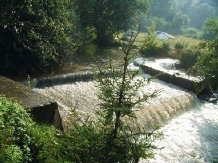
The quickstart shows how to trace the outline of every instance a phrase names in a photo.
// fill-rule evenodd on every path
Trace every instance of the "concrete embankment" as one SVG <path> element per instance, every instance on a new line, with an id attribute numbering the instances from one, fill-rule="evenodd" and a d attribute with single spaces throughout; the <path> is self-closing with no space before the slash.
<path id="1" fill-rule="evenodd" d="M 178 74 L 171 74 L 155 69 L 145 65 L 139 65 L 143 71 L 145 73 L 149 74 L 153 76 L 155 76 L 159 79 L 164 81 L 168 83 L 172 83 L 173 84 L 181 87 L 182 88 L 186 89 L 190 91 L 195 92 L 195 85 L 196 81 L 189 79 L 183 77 Z"/>
<path id="2" fill-rule="evenodd" d="M 50 99 L 50 98 L 40 94 L 19 83 L 11 80 L 7 78 L 0 76 L 0 94 L 4 94 L 6 98 L 13 98 L 26 108 L 30 108 L 30 112 L 36 122 L 45 122 L 45 123 L 54 125 L 57 128 L 62 130 L 62 127 L 60 115 L 58 110 L 58 106 L 56 102 L 55 101 Z"/>

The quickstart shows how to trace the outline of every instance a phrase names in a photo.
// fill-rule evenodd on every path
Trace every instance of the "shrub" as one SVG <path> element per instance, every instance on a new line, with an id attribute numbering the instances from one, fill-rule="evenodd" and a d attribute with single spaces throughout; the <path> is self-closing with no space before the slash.
<path id="1" fill-rule="evenodd" d="M 213 40 L 209 40 L 204 42 L 199 45 L 200 48 L 204 50 L 204 52 L 199 56 L 197 61 L 195 65 L 194 64 L 194 68 L 198 73 L 198 75 L 204 80 L 198 85 L 199 91 L 205 90 L 203 89 L 210 90 L 212 94 L 213 92 L 212 88 L 213 89 L 215 89 L 218 85 L 217 83 L 218 79 L 218 71 L 217 67 L 218 63 L 218 49 L 217 51 L 218 45 L 218 18 L 209 18 L 206 22 L 206 24 L 205 24 L 208 31 L 212 34 L 216 36 Z"/>
<path id="2" fill-rule="evenodd" d="M 179 58 L 181 62 L 183 68 L 188 69 L 192 67 L 197 61 L 197 59 L 199 55 L 200 52 L 194 48 L 190 49 L 192 48 L 188 49 L 186 49 L 180 52 L 180 58 Z"/>
<path id="3" fill-rule="evenodd" d="M 140 52 L 143 56 L 150 57 L 152 56 L 153 57 L 157 56 L 161 53 L 159 53 L 162 46 L 160 41 L 156 39 L 156 36 L 154 35 L 147 35 L 144 41 L 144 43 L 141 49 L 140 48 Z"/>
<path id="4" fill-rule="evenodd" d="M 162 55 L 165 56 L 169 56 L 171 52 L 172 48 L 171 42 L 169 41 L 165 41 L 163 42 L 162 51 Z"/>
<path id="5" fill-rule="evenodd" d="M 22 163 L 37 162 L 50 163 L 61 162 L 62 158 L 59 154 L 60 152 L 60 147 L 58 149 L 59 139 L 56 135 L 57 131 L 53 127 L 40 124 L 35 124 L 29 115 L 23 107 L 17 103 L 12 100 L 7 99 L 3 96 L 0 96 L 0 163 Z"/>
<path id="6" fill-rule="evenodd" d="M 166 41 L 161 41 L 157 39 L 156 40 L 156 35 L 154 34 L 150 35 L 147 35 L 144 41 L 144 43 L 140 50 L 140 52 L 143 56 L 148 57 L 164 57 L 169 56 L 171 49 L 171 45 L 169 41 L 165 40 Z"/>
<path id="7" fill-rule="evenodd" d="M 184 41 L 176 41 L 174 44 L 175 58 L 180 59 L 183 52 L 183 51 L 187 49 L 188 45 L 188 43 Z"/>
<path id="8" fill-rule="evenodd" d="M 31 141 L 31 137 L 29 132 L 31 127 L 33 126 L 33 122 L 32 120 L 26 112 L 19 104 L 6 100 L 6 98 L 2 96 L 0 96 L 0 162 L 10 163 L 13 162 L 21 162 L 25 163 L 26 162 L 30 162 L 32 158 L 31 157 L 30 147 Z"/>
<path id="9" fill-rule="evenodd" d="M 181 51 L 188 46 L 188 43 L 186 42 L 177 41 L 175 44 L 175 50 L 179 52 Z"/>
<path id="10" fill-rule="evenodd" d="M 61 141 L 63 134 L 61 131 L 57 130 L 52 126 L 51 126 L 44 124 L 35 124 L 35 125 L 31 127 L 30 133 L 31 137 L 31 143 L 30 150 L 31 148 L 32 161 L 33 163 L 37 162 L 42 163 L 57 163 L 64 162 L 64 159 L 62 154 L 61 156 L 61 152 L 65 150 L 65 147 L 61 146 Z"/>

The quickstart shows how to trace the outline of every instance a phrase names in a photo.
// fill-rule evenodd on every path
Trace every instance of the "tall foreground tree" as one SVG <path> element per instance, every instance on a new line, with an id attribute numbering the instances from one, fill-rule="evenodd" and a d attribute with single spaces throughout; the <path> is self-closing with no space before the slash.
<path id="1" fill-rule="evenodd" d="M 71 16 L 67 10 L 68 1 L 62 0 L 50 0 L 46 1 L 42 0 L 18 0 L 14 1 L 8 0 L 2 0 L 0 8 L 0 49 L 1 53 L 0 58 L 0 74 L 13 73 L 29 73 L 33 71 L 43 71 L 51 69 L 58 65 L 63 57 L 68 51 L 72 47 L 70 33 L 71 35 L 72 23 L 67 18 Z"/>
<path id="2" fill-rule="evenodd" d="M 137 55 L 131 52 L 132 46 L 140 30 L 138 30 L 137 34 L 129 39 L 128 45 L 124 45 L 120 39 L 120 43 L 122 47 L 123 53 L 117 54 L 124 59 L 120 61 L 120 65 L 115 66 L 110 62 L 106 70 L 100 70 L 94 74 L 99 91 L 97 94 L 99 100 L 99 106 L 95 112 L 95 116 L 81 115 L 76 112 L 72 112 L 73 121 L 71 126 L 69 126 L 68 134 L 64 135 L 63 139 L 63 143 L 61 147 L 65 162 L 97 163 L 139 163 L 140 159 L 145 159 L 154 158 L 154 151 L 159 148 L 152 143 L 163 135 L 158 130 L 159 127 L 154 127 L 153 130 L 149 130 L 144 124 L 139 123 L 137 113 L 141 109 L 147 109 L 143 107 L 143 102 L 147 102 L 151 98 L 155 98 L 160 91 L 158 90 L 151 93 L 140 91 L 140 88 L 146 85 L 151 79 L 147 79 L 139 77 L 139 71 L 132 72 L 127 68 L 131 59 Z"/>
<path id="3" fill-rule="evenodd" d="M 132 18 L 137 12 L 141 12 L 145 13 L 148 11 L 149 5 L 151 0 L 96 0 L 75 0 L 75 4 L 76 12 L 79 16 L 82 27 L 86 30 L 92 30 L 96 35 L 96 39 L 99 44 L 106 44 L 111 41 L 112 41 L 113 35 L 116 32 L 129 29 L 132 25 L 131 23 Z"/>

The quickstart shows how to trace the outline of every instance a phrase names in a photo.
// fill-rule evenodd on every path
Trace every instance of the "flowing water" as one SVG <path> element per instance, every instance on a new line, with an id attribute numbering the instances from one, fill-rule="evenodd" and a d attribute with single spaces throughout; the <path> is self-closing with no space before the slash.
<path id="1" fill-rule="evenodd" d="M 134 60 L 134 63 L 137 65 L 144 65 L 163 72 L 166 73 L 173 75 L 173 74 L 180 77 L 195 81 L 196 81 L 200 80 L 196 77 L 191 76 L 186 73 L 186 72 L 179 70 L 176 69 L 176 65 L 179 65 L 180 63 L 180 61 L 176 59 L 167 58 L 163 59 L 147 58 L 138 58 Z"/>
<path id="2" fill-rule="evenodd" d="M 145 86 L 140 89 L 139 96 L 143 94 L 143 93 L 147 94 L 152 93 L 156 90 L 160 90 L 161 91 L 156 98 L 152 99 L 145 103 L 143 103 L 143 107 L 135 113 L 139 116 L 139 123 L 149 128 L 150 128 L 154 125 L 158 124 L 162 125 L 169 121 L 169 120 L 183 112 L 187 111 L 198 103 L 197 97 L 190 93 L 184 91 L 178 87 L 157 80 L 146 84 L 145 82 Z M 69 124 L 70 114 L 72 107 L 78 108 L 80 112 L 92 114 L 94 110 L 98 109 L 98 105 L 100 101 L 98 100 L 97 95 L 98 91 L 97 87 L 97 83 L 94 81 L 87 81 L 85 82 L 82 81 L 78 82 L 70 83 L 68 84 L 54 85 L 51 87 L 46 87 L 42 89 L 34 89 L 37 91 L 54 99 L 59 103 L 60 107 L 60 113 L 64 120 L 63 123 L 64 127 Z M 138 77 L 135 79 L 147 78 L 150 76 L 148 75 L 144 75 L 140 77 Z"/>
<path id="3" fill-rule="evenodd" d="M 161 129 L 164 134 L 164 139 L 156 142 L 157 145 L 164 147 L 163 150 L 157 152 L 155 159 L 147 161 L 142 161 L 141 163 L 145 162 L 154 163 L 211 163 L 216 160 L 217 162 L 218 158 L 218 106 L 213 104 L 205 103 L 201 103 L 201 105 L 193 108 L 185 113 L 173 119 L 166 125 Z"/>
<path id="4" fill-rule="evenodd" d="M 138 123 L 149 129 L 156 125 L 164 126 L 160 129 L 164 133 L 164 138 L 155 142 L 156 145 L 165 148 L 156 151 L 155 159 L 145 160 L 147 161 L 141 160 L 141 163 L 211 163 L 215 160 L 218 161 L 218 105 L 214 104 L 206 103 L 199 101 L 195 94 L 191 93 L 171 84 L 155 79 L 141 88 L 138 95 L 145 93 L 151 93 L 156 90 L 161 90 L 157 97 L 143 104 L 141 108 L 137 108 L 136 114 L 138 118 Z M 70 126 L 71 116 L 71 108 L 76 107 L 79 114 L 85 115 L 87 114 L 94 117 L 93 111 L 98 109 L 99 101 L 96 94 L 98 93 L 97 83 L 92 80 L 81 81 L 68 82 L 64 82 L 65 77 L 60 76 L 58 80 L 58 85 L 54 84 L 50 81 L 51 85 L 43 88 L 36 88 L 33 89 L 58 101 L 60 114 L 62 118 L 63 127 L 66 129 L 69 124 Z M 165 63 L 158 61 L 158 66 L 170 71 L 175 71 L 173 63 Z M 133 71 L 139 69 L 132 64 L 129 64 L 129 69 Z M 135 78 L 148 78 L 149 75 L 144 74 Z"/>

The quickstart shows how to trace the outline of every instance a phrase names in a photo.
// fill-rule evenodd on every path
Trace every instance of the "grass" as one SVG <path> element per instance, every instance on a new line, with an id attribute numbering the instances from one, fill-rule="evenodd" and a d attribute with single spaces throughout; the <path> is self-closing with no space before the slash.
<path id="1" fill-rule="evenodd" d="M 180 60 L 180 68 L 186 71 L 188 71 L 197 61 L 198 56 L 204 53 L 204 50 L 199 48 L 199 44 L 203 42 L 203 40 L 191 38 L 179 35 L 176 35 L 174 39 L 161 40 L 157 40 L 155 34 L 154 36 L 150 36 L 145 33 L 139 33 L 133 45 L 133 49 L 138 49 L 141 55 L 141 56 L 145 57 L 166 58 L 171 58 Z M 129 36 L 124 37 L 124 36 L 125 35 L 121 34 L 119 36 L 124 44 L 127 44 L 131 37 Z"/>

